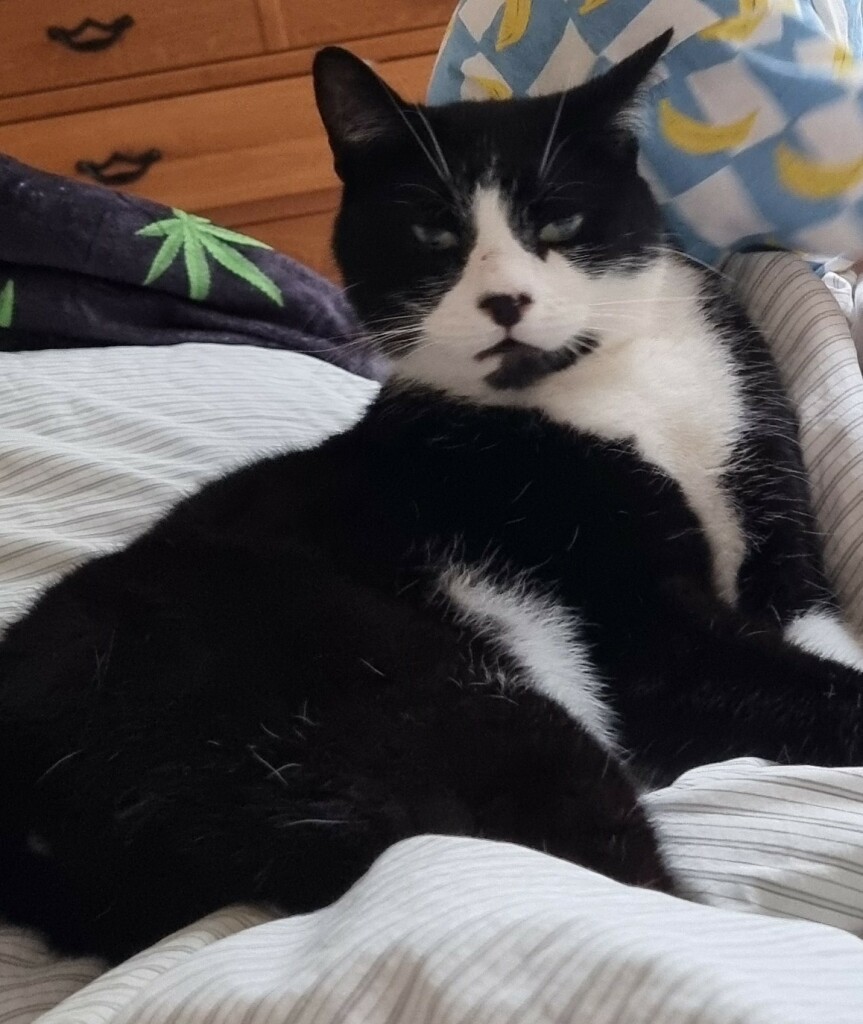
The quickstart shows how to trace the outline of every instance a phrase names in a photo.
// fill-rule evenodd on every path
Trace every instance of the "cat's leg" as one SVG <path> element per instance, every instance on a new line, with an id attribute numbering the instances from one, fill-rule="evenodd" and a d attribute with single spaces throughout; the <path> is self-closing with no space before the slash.
<path id="1" fill-rule="evenodd" d="M 609 644 L 609 670 L 614 680 L 614 702 L 623 724 L 623 742 L 639 762 L 669 781 L 690 767 L 740 756 L 755 756 L 782 763 L 808 763 L 834 766 L 863 765 L 863 673 L 789 644 L 776 629 L 755 629 L 743 618 L 705 593 L 681 590 L 667 601 L 658 600 L 645 627 L 614 652 Z"/>
<path id="2" fill-rule="evenodd" d="M 787 641 L 804 650 L 863 671 L 863 648 L 842 620 L 836 608 L 829 605 L 815 606 L 795 617 L 784 626 L 783 633 Z"/>
<path id="3" fill-rule="evenodd" d="M 289 914 L 313 911 L 340 897 L 390 844 L 410 836 L 429 833 L 475 836 L 525 845 L 580 864 L 627 884 L 673 891 L 655 832 L 640 804 L 638 788 L 618 758 L 553 702 L 523 687 L 502 693 L 500 683 L 484 685 L 465 676 L 463 686 L 444 685 L 414 699 L 367 674 L 361 679 L 362 701 L 348 692 L 344 716 L 316 711 L 303 742 L 290 735 L 296 715 L 273 715 L 254 733 L 202 744 L 164 736 L 174 728 L 168 717 L 141 740 L 162 754 L 154 764 L 139 750 L 102 746 L 59 764 L 25 795 L 30 822 L 17 815 L 15 836 L 7 834 L 0 814 L 0 915 L 44 931 L 62 951 L 101 955 L 114 963 L 220 907 L 237 902 L 262 902 Z"/>
<path id="4" fill-rule="evenodd" d="M 863 648 L 842 619 L 838 603 L 826 574 L 817 523 L 813 514 L 808 482 L 796 438 L 796 424 L 787 412 L 785 431 L 753 438 L 739 475 L 738 500 L 743 525 L 749 540 L 749 549 L 739 573 L 739 610 L 753 621 L 779 627 L 789 644 L 863 671 Z"/>
<path id="5" fill-rule="evenodd" d="M 800 506 L 795 514 L 772 524 L 768 536 L 753 548 L 747 558 L 740 575 L 740 610 L 754 621 L 779 626 L 786 640 L 801 649 L 863 671 L 863 648 L 842 618 L 838 603 L 827 580 L 817 539 L 814 518 Z"/>
<path id="6" fill-rule="evenodd" d="M 246 623 L 247 644 L 215 620 L 203 649 L 213 651 L 188 695 L 181 688 L 195 673 L 198 647 L 176 649 L 169 623 L 151 618 L 168 658 L 102 619 L 82 629 L 78 574 L 52 590 L 0 645 L 0 915 L 43 930 L 68 952 L 99 954 L 115 962 L 223 905 L 252 901 L 273 904 L 288 914 L 312 911 L 341 896 L 389 845 L 414 834 L 437 833 L 477 836 L 530 845 L 629 883 L 671 889 L 656 837 L 639 803 L 639 790 L 615 754 L 555 701 L 506 671 L 464 625 L 455 630 L 420 605 L 397 602 L 371 588 L 338 580 L 339 594 L 326 591 L 326 565 L 302 574 L 303 589 L 278 591 L 279 602 L 253 601 L 262 572 L 250 573 L 231 613 L 272 617 L 261 632 Z M 232 645 L 244 644 L 238 661 Z"/>

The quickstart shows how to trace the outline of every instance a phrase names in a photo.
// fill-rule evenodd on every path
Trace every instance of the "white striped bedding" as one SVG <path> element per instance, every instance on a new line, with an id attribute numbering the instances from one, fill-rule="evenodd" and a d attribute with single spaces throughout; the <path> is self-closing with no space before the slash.
<path id="1" fill-rule="evenodd" d="M 697 903 L 636 891 L 531 851 L 479 841 L 423 837 L 396 846 L 339 903 L 316 914 L 279 921 L 252 907 L 223 910 L 95 980 L 99 964 L 54 959 L 34 938 L 0 926 L 0 1024 L 223 1024 L 329 1024 L 332 1020 L 376 1024 L 540 1024 L 859 1024 L 863 1019 L 863 803 L 863 771 L 773 767 L 748 759 L 697 769 L 648 799 L 672 864 Z M 287 444 L 307 444 L 352 420 L 373 392 L 373 385 L 307 357 L 258 349 L 195 345 L 177 348 L 81 350 L 0 355 L 0 621 L 7 621 L 45 583 L 82 558 L 123 542 L 195 482 L 248 457 Z M 776 352 L 804 416 L 804 439 L 830 559 L 851 623 L 863 631 L 863 382 L 846 322 L 821 284 L 792 256 L 737 256 L 726 269 L 741 282 L 753 312 L 777 337 Z"/>

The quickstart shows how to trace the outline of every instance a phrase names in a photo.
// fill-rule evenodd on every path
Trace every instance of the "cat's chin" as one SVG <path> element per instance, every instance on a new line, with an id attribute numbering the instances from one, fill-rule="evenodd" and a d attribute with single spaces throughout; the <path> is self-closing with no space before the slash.
<path id="1" fill-rule="evenodd" d="M 596 332 L 586 330 L 573 335 L 556 347 L 545 347 L 508 335 L 473 353 L 448 346 L 445 340 L 426 335 L 422 343 L 390 361 L 391 379 L 428 385 L 462 396 L 487 401 L 496 394 L 509 405 L 503 395 L 524 391 L 550 377 L 568 369 L 600 347 L 603 338 Z"/>
<path id="2" fill-rule="evenodd" d="M 543 351 L 536 346 L 507 336 L 497 343 L 482 350 L 474 356 L 475 361 L 480 362 L 495 356 L 506 356 L 518 353 L 527 355 L 539 353 Z"/>
<path id="3" fill-rule="evenodd" d="M 576 336 L 566 343 L 555 348 L 547 349 L 507 336 L 499 342 L 481 351 L 474 356 L 475 361 L 482 362 L 490 358 L 499 357 L 499 363 L 496 369 L 484 377 L 485 382 L 495 390 L 522 390 L 537 383 L 550 375 L 558 373 L 574 365 L 579 359 L 593 351 L 599 344 L 598 335 L 586 332 Z"/>

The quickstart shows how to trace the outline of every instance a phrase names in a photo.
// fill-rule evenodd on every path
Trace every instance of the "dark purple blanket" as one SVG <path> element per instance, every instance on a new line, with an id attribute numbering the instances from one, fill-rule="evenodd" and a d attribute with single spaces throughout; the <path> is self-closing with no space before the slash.
<path id="1" fill-rule="evenodd" d="M 341 291 L 309 269 L 253 239 L 200 218 L 144 200 L 42 172 L 0 156 L 0 350 L 120 345 L 165 345 L 193 342 L 258 345 L 308 353 L 369 377 L 377 376 L 374 359 L 356 343 L 357 324 Z"/>

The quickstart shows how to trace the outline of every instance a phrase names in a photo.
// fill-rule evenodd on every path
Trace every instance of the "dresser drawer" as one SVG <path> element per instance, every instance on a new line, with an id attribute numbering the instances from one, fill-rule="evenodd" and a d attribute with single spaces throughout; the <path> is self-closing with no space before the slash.
<path id="1" fill-rule="evenodd" d="M 275 249 L 291 256 L 334 281 L 338 278 L 338 272 L 331 250 L 331 239 L 335 210 L 327 212 L 293 217 L 268 222 L 242 225 L 241 231 L 270 245 Z"/>
<path id="2" fill-rule="evenodd" d="M 264 45 L 255 0 L 26 0 L 0 0 L 0 95 L 8 96 L 216 61 L 264 52 Z M 102 28 L 88 27 L 78 34 L 68 35 L 89 18 L 108 27 Z"/>
<path id="3" fill-rule="evenodd" d="M 0 150 L 42 169 L 75 177 L 78 161 L 103 162 L 115 151 L 136 155 L 158 150 L 161 156 L 136 183 L 123 183 L 122 188 L 183 209 L 209 211 L 277 198 L 333 191 L 337 186 L 328 145 L 315 108 L 311 77 L 303 75 L 294 78 L 0 127 Z M 386 78 L 410 99 L 423 97 L 435 56 L 430 55 L 387 62 L 381 69 Z"/>
<path id="4" fill-rule="evenodd" d="M 268 23 L 272 26 L 270 44 L 290 48 L 332 43 L 339 43 L 370 36 L 446 24 L 455 5 L 454 0 L 310 0 L 259 0 L 263 14 L 269 14 Z"/>

